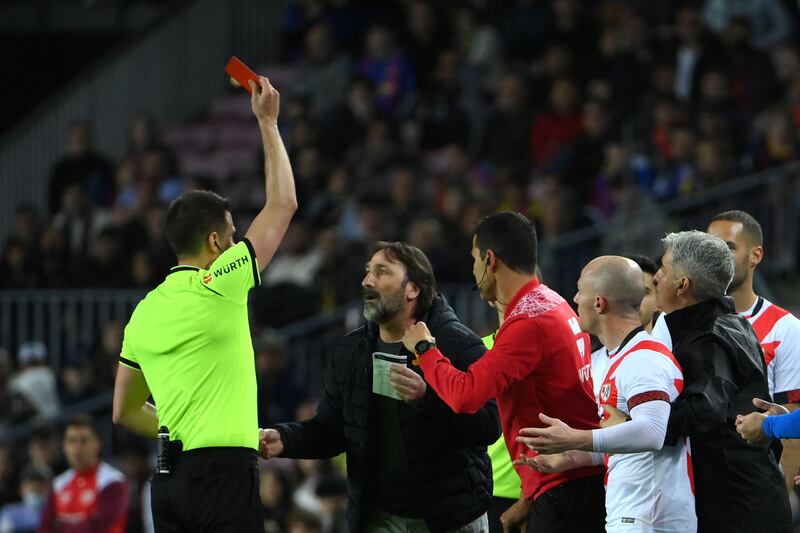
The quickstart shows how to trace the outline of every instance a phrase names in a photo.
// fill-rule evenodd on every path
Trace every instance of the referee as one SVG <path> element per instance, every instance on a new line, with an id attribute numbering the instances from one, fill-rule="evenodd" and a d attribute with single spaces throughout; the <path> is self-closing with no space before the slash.
<path id="1" fill-rule="evenodd" d="M 209 191 L 188 191 L 172 203 L 167 214 L 166 235 L 179 261 L 162 283 L 138 304 L 125 330 L 114 392 L 113 422 L 141 435 L 155 439 L 161 426 L 168 428 L 170 441 L 181 441 L 182 451 L 174 453 L 169 474 L 155 474 L 152 486 L 152 505 L 156 532 L 263 532 L 256 461 L 259 443 L 254 356 L 248 318 L 247 299 L 249 290 L 260 285 L 260 273 L 273 257 L 297 207 L 294 180 L 289 160 L 278 130 L 279 94 L 263 76 L 257 84 L 251 82 L 253 111 L 258 120 L 265 154 L 266 204 L 239 243 L 234 245 L 234 229 L 228 201 Z M 151 394 L 156 406 L 146 402 Z"/>

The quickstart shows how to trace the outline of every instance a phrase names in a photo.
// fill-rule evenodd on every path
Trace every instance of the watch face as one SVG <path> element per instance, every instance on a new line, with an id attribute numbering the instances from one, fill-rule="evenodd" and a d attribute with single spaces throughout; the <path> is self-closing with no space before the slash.
<path id="1" fill-rule="evenodd" d="M 425 340 L 420 340 L 415 346 L 415 352 L 419 355 L 423 354 L 424 353 L 430 349 L 431 344 L 429 341 Z"/>

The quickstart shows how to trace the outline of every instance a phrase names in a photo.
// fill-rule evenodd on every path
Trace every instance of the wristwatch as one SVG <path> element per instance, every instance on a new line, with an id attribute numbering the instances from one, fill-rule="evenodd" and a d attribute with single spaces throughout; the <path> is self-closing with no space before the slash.
<path id="1" fill-rule="evenodd" d="M 436 347 L 435 341 L 430 341 L 425 339 L 420 341 L 415 344 L 414 349 L 417 355 L 420 356 L 429 350 Z"/>

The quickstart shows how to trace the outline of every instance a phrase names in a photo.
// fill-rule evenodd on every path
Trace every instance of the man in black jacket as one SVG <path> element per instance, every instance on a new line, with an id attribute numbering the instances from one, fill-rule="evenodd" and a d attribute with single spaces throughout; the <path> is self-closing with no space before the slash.
<path id="1" fill-rule="evenodd" d="M 349 503 L 347 515 L 351 532 L 413 531 L 456 532 L 470 533 L 489 530 L 486 512 L 492 497 L 492 471 L 486 448 L 500 436 L 499 417 L 493 400 L 473 415 L 456 415 L 426 384 L 401 341 L 407 328 L 418 320 L 425 320 L 443 352 L 451 355 L 453 364 L 463 371 L 486 351 L 480 337 L 460 323 L 443 297 L 436 294 L 435 281 L 429 261 L 419 249 L 404 243 L 380 242 L 374 245 L 362 284 L 366 325 L 338 340 L 326 369 L 325 389 L 315 417 L 307 421 L 282 424 L 262 432 L 262 455 L 296 458 L 328 458 L 346 451 Z M 407 357 L 407 365 L 394 367 L 388 374 L 391 386 L 401 400 L 373 392 L 373 352 L 389 353 Z"/>
<path id="2" fill-rule="evenodd" d="M 672 405 L 665 443 L 672 446 L 681 437 L 690 437 L 699 532 L 745 532 L 750 533 L 791 531 L 790 509 L 781 474 L 775 458 L 769 448 L 748 446 L 735 431 L 735 416 L 753 411 L 752 397 L 768 397 L 767 371 L 758 341 L 747 320 L 736 314 L 732 301 L 724 295 L 733 275 L 733 259 L 725 241 L 697 230 L 666 235 L 663 265 L 655 277 L 657 307 L 667 314 L 659 318 L 653 333 L 668 344 L 682 367 L 685 383 L 684 390 Z"/>

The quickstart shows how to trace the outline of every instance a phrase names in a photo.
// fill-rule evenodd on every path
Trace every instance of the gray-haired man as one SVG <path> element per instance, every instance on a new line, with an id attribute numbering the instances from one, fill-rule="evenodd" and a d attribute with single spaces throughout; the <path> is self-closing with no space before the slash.
<path id="1" fill-rule="evenodd" d="M 782 476 L 774 456 L 768 448 L 748 446 L 735 431 L 735 415 L 754 411 L 751 398 L 768 393 L 767 372 L 757 338 L 746 319 L 736 314 L 732 300 L 724 296 L 733 276 L 733 258 L 725 242 L 719 238 L 699 231 L 668 234 L 663 240 L 665 247 L 662 267 L 655 275 L 657 307 L 666 313 L 657 323 L 653 333 L 669 344 L 682 368 L 685 382 L 683 391 L 672 405 L 665 443 L 673 446 L 679 437 L 690 436 L 698 525 L 698 531 L 755 532 L 776 532 L 791 531 L 791 516 Z"/>

